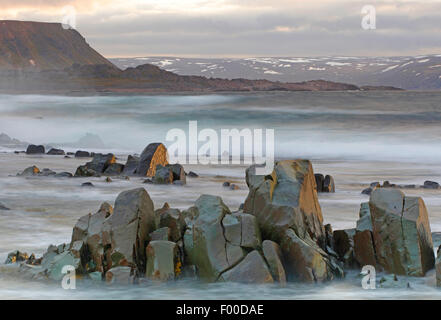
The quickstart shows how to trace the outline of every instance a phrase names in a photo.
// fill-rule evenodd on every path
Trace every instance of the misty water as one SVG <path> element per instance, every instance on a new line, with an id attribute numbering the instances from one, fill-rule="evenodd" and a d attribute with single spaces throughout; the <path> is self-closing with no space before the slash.
<path id="1" fill-rule="evenodd" d="M 84 147 L 75 143 L 89 133 L 100 137 L 103 144 L 87 150 L 114 152 L 122 163 L 129 154 L 139 153 L 150 142 L 164 142 L 167 131 L 175 127 L 188 131 L 188 121 L 197 119 L 199 129 L 263 128 L 275 130 L 275 149 L 277 158 L 307 158 L 312 160 L 315 172 L 334 175 L 337 193 L 318 195 L 325 223 L 332 223 L 333 229 L 354 228 L 360 204 L 369 198 L 360 192 L 372 182 L 388 180 L 398 184 L 422 184 L 426 179 L 441 182 L 441 93 L 425 92 L 320 92 L 276 93 L 256 94 L 116 96 L 98 96 L 78 97 L 72 96 L 0 95 L 0 131 L 22 141 L 61 147 L 69 152 Z M 259 286 L 228 283 L 205 284 L 190 279 L 164 284 L 144 282 L 132 287 L 111 287 L 82 279 L 77 282 L 77 290 L 62 290 L 60 283 L 24 280 L 14 266 L 1 264 L 9 252 L 16 249 L 40 255 L 52 244 L 69 243 L 73 226 L 80 216 L 97 210 L 103 201 L 113 203 L 118 193 L 131 188 L 146 187 L 157 209 L 166 201 L 173 207 L 186 210 L 203 193 L 219 195 L 232 210 L 236 210 L 249 194 L 244 179 L 246 165 L 203 166 L 199 165 L 184 165 L 186 171 L 192 170 L 200 174 L 200 178 L 187 178 L 187 186 L 169 186 L 145 185 L 142 178 L 119 179 L 107 184 L 104 178 L 80 178 L 68 179 L 15 177 L 16 173 L 32 165 L 57 171 L 73 171 L 87 160 L 54 156 L 29 156 L 14 153 L 15 148 L 0 147 L 0 201 L 12 210 L 0 212 L 0 298 L 125 299 L 292 299 L 309 298 L 327 299 L 366 298 L 441 298 L 441 291 L 435 287 L 435 273 L 431 271 L 423 278 L 399 278 L 405 285 L 394 288 L 378 288 L 374 290 L 363 290 L 358 272 L 349 272 L 345 279 L 318 285 L 291 283 L 285 289 L 274 285 Z M 422 196 L 429 211 L 432 232 L 441 232 L 441 190 L 404 189 L 405 194 Z M 240 185 L 240 190 L 230 190 L 221 186 L 225 180 Z M 94 189 L 80 188 L 81 184 L 88 181 L 93 182 Z"/>

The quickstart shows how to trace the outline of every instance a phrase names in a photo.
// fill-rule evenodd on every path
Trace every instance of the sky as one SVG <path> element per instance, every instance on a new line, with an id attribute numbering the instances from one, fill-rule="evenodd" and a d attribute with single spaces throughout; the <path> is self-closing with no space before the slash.
<path id="1" fill-rule="evenodd" d="M 106 57 L 174 56 L 179 57 L 247 57 L 270 56 L 284 57 L 297 56 L 383 56 L 441 54 L 441 0 L 223 0 L 0 0 L 0 19 L 54 22 L 71 22 L 86 39 L 89 44 Z M 362 8 L 367 5 L 375 7 L 376 29 L 362 29 L 362 21 L 366 15 L 362 13 Z"/>

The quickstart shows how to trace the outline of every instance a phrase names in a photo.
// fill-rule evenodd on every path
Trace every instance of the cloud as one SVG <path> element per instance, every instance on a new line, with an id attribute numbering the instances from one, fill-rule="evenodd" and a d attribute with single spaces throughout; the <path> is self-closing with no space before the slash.
<path id="1" fill-rule="evenodd" d="M 73 5 L 77 10 L 77 28 L 93 47 L 107 56 L 179 55 L 186 56 L 256 56 L 273 55 L 284 56 L 307 55 L 313 56 L 328 55 L 393 55 L 435 53 L 441 51 L 441 0 L 373 0 L 377 13 L 377 29 L 366 31 L 361 28 L 361 8 L 366 4 L 366 0 L 318 0 L 314 1 L 294 0 L 118 0 L 55 0 L 35 1 L 23 0 L 17 6 L 16 1 L 0 0 L 3 9 L 0 17 L 26 20 L 49 21 L 62 21 L 61 10 L 64 5 Z"/>

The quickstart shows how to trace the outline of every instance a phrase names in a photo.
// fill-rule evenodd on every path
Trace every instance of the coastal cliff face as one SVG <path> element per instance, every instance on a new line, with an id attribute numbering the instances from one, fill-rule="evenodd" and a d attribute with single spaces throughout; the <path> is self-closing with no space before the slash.
<path id="1" fill-rule="evenodd" d="M 75 63 L 84 65 L 93 64 L 100 64 L 113 65 L 110 62 L 93 49 L 77 31 L 72 29 L 64 29 L 60 23 L 50 23 L 15 21 L 0 21 L 0 70 L 31 70 L 60 69 L 68 67 Z"/>

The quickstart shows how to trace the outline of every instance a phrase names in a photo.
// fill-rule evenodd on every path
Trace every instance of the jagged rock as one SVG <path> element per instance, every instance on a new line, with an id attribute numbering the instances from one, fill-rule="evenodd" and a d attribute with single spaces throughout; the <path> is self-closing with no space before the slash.
<path id="1" fill-rule="evenodd" d="M 53 148 L 52 148 L 46 153 L 49 155 L 65 155 L 65 154 L 64 150 Z"/>
<path id="2" fill-rule="evenodd" d="M 21 173 L 17 175 L 25 177 L 38 175 L 40 173 L 40 169 L 38 167 L 34 166 L 33 166 L 25 169 L 22 173 Z"/>
<path id="3" fill-rule="evenodd" d="M 156 169 L 155 174 L 152 181 L 156 184 L 171 184 L 173 181 L 173 173 L 170 167 L 168 166 L 157 165 Z"/>
<path id="4" fill-rule="evenodd" d="M 192 263 L 197 267 L 200 278 L 208 282 L 216 281 L 221 274 L 235 265 L 245 256 L 245 252 L 239 245 L 227 242 L 223 224 L 223 220 L 227 216 L 231 217 L 231 213 L 220 197 L 208 195 L 202 195 L 196 202 L 195 206 L 199 212 L 197 218 L 194 222 L 192 231 L 193 237 Z M 236 224 L 239 224 L 236 218 Z"/>
<path id="5" fill-rule="evenodd" d="M 301 240 L 292 229 L 287 229 L 281 243 L 281 247 L 285 264 L 285 269 L 288 279 L 292 281 L 313 282 L 322 282 L 333 279 L 336 276 L 343 277 L 343 271 L 339 266 L 334 265 L 327 253 L 322 250 L 315 242 L 307 238 Z"/>
<path id="6" fill-rule="evenodd" d="M 116 176 L 121 175 L 124 169 L 124 165 L 117 163 L 111 163 L 104 172 L 104 175 L 111 176 Z"/>
<path id="7" fill-rule="evenodd" d="M 94 154 L 93 158 L 91 162 L 86 163 L 86 167 L 87 169 L 92 170 L 99 174 L 104 173 L 108 167 L 116 162 L 116 157 L 112 154 Z"/>
<path id="8" fill-rule="evenodd" d="M 168 156 L 166 147 L 161 143 L 152 143 L 147 146 L 143 151 L 140 157 L 139 164 L 136 170 L 136 173 L 141 176 L 146 176 L 151 177 L 155 176 L 157 164 L 158 165 L 166 166 L 168 163 Z"/>
<path id="9" fill-rule="evenodd" d="M 361 193 L 366 195 L 370 195 L 372 193 L 373 189 L 373 188 L 370 187 L 368 188 L 363 189 Z"/>
<path id="10" fill-rule="evenodd" d="M 262 238 L 261 237 L 261 233 L 256 219 L 254 215 L 249 214 L 239 213 L 235 213 L 231 215 L 239 222 L 238 226 L 240 227 L 238 234 L 240 236 L 240 240 L 237 244 L 244 248 L 252 249 L 256 249 L 261 247 Z M 227 236 L 227 229 L 224 221 L 224 227 Z"/>
<path id="11" fill-rule="evenodd" d="M 172 241 L 171 236 L 170 228 L 166 227 L 163 227 L 156 230 L 149 234 L 150 238 L 150 241 L 164 240 L 165 241 Z"/>
<path id="12" fill-rule="evenodd" d="M 326 176 L 323 183 L 323 192 L 330 193 L 334 193 L 335 191 L 335 183 L 333 177 L 329 175 L 326 175 Z"/>
<path id="13" fill-rule="evenodd" d="M 43 154 L 45 153 L 45 149 L 44 146 L 40 145 L 30 145 L 27 147 L 26 154 Z"/>
<path id="14" fill-rule="evenodd" d="M 220 280 L 231 282 L 236 282 L 258 284 L 269 283 L 273 283 L 274 281 L 269 269 L 264 260 L 258 251 L 254 250 L 247 255 L 238 265 L 227 271 L 222 274 Z"/>
<path id="15" fill-rule="evenodd" d="M 136 171 L 139 165 L 140 158 L 136 156 L 129 155 L 125 165 L 124 167 L 123 174 L 126 175 L 135 175 L 136 173 Z"/>
<path id="16" fill-rule="evenodd" d="M 440 187 L 439 183 L 432 181 L 425 181 L 423 187 L 423 188 L 432 189 L 440 189 Z"/>
<path id="17" fill-rule="evenodd" d="M 317 173 L 319 174 L 315 174 L 316 188 L 317 192 L 323 192 L 323 185 L 325 178 L 323 174 Z"/>
<path id="18" fill-rule="evenodd" d="M 11 252 L 9 253 L 5 262 L 5 264 L 12 264 L 18 262 L 23 262 L 29 259 L 29 257 L 27 253 L 16 250 L 16 251 Z"/>
<path id="19" fill-rule="evenodd" d="M 111 259 L 112 266 L 125 265 L 136 267 L 140 273 L 145 273 L 146 249 L 146 245 L 150 233 L 156 230 L 156 223 L 153 203 L 147 191 L 143 188 L 139 188 L 120 193 L 115 202 L 114 212 L 106 221 L 109 231 L 106 236 L 111 235 L 111 239 L 110 243 L 105 242 L 104 246 L 111 244 L 109 251 Z"/>
<path id="20" fill-rule="evenodd" d="M 175 164 L 171 165 L 166 165 L 171 168 L 173 176 L 173 182 L 175 182 L 179 181 L 181 185 L 186 184 L 186 174 L 184 169 L 182 165 L 178 164 Z"/>
<path id="21" fill-rule="evenodd" d="M 110 257 L 105 257 L 103 238 L 104 224 L 105 220 L 113 213 L 113 209 L 111 205 L 107 203 L 103 203 L 98 211 L 94 215 L 89 214 L 80 218 L 73 229 L 71 244 L 71 250 L 74 243 L 81 242 L 87 244 L 87 250 L 81 257 L 82 261 L 81 262 L 84 269 L 88 272 L 92 272 L 97 271 L 101 273 L 106 270 L 107 264 L 106 258 L 110 261 Z"/>
<path id="22" fill-rule="evenodd" d="M 192 171 L 190 171 L 187 176 L 190 177 L 194 178 L 198 178 L 199 176 L 199 175 Z"/>
<path id="23" fill-rule="evenodd" d="M 76 150 L 75 156 L 76 158 L 91 157 L 90 153 L 86 151 L 84 151 L 78 150 L 77 152 Z"/>
<path id="24" fill-rule="evenodd" d="M 354 248 L 354 240 L 353 240 L 356 230 L 354 229 L 347 229 L 343 230 L 336 230 L 333 232 L 334 246 L 334 250 L 337 254 L 339 258 L 344 264 L 346 268 L 351 268 L 355 267 L 355 260 L 353 246 Z"/>
<path id="25" fill-rule="evenodd" d="M 86 165 L 83 165 L 78 167 L 75 173 L 75 177 L 87 177 L 98 176 L 98 174 L 97 172 L 93 170 L 88 168 Z"/>
<path id="26" fill-rule="evenodd" d="M 182 263 L 179 257 L 179 252 L 177 244 L 173 242 L 169 241 L 164 241 L 160 240 L 158 241 L 151 241 L 147 247 L 146 251 L 147 259 L 147 263 L 146 276 L 151 279 L 155 280 L 166 281 L 173 280 L 181 274 Z"/>
<path id="27" fill-rule="evenodd" d="M 317 197 L 315 176 L 310 162 L 306 160 L 284 160 L 276 163 L 272 174 L 265 176 L 255 175 L 255 165 L 246 170 L 246 180 L 250 190 L 244 205 L 244 212 L 253 214 L 257 219 L 263 238 L 281 244 L 282 253 L 286 264 L 285 269 L 288 278 L 305 281 L 322 281 L 342 276 L 343 272 L 335 259 L 326 253 L 326 235 L 320 206 Z M 311 272 L 316 269 L 318 273 L 311 277 Z M 311 255 L 306 258 L 302 255 Z"/>
<path id="28" fill-rule="evenodd" d="M 186 228 L 186 223 L 183 215 L 180 211 L 176 209 L 172 209 L 168 208 L 168 209 L 160 211 L 158 218 L 159 222 L 159 227 L 161 228 L 168 227 L 170 231 L 170 237 L 171 241 L 177 242 L 181 239 Z"/>
<path id="29" fill-rule="evenodd" d="M 7 207 L 2 203 L 0 201 L 0 210 L 3 210 L 6 211 L 11 209 Z"/>
<path id="30" fill-rule="evenodd" d="M 283 265 L 282 254 L 281 250 L 278 244 L 270 240 L 266 240 L 262 242 L 262 246 L 264 257 L 267 262 L 272 276 L 275 281 L 279 282 L 282 286 L 286 286 L 286 277 L 285 270 Z"/>
<path id="31" fill-rule="evenodd" d="M 434 254 L 428 214 L 423 200 L 418 197 L 406 197 L 401 191 L 394 189 L 385 189 L 381 188 L 374 191 L 371 196 L 369 203 L 372 218 L 373 236 L 376 254 L 379 263 L 387 272 L 399 275 L 424 276 L 427 271 L 434 267 Z"/>
<path id="32" fill-rule="evenodd" d="M 107 283 L 111 284 L 122 285 L 127 285 L 134 284 L 135 282 L 136 277 L 135 273 L 132 269 L 131 267 L 123 266 L 117 266 L 119 267 L 114 267 L 107 271 L 105 275 L 105 279 Z"/>

